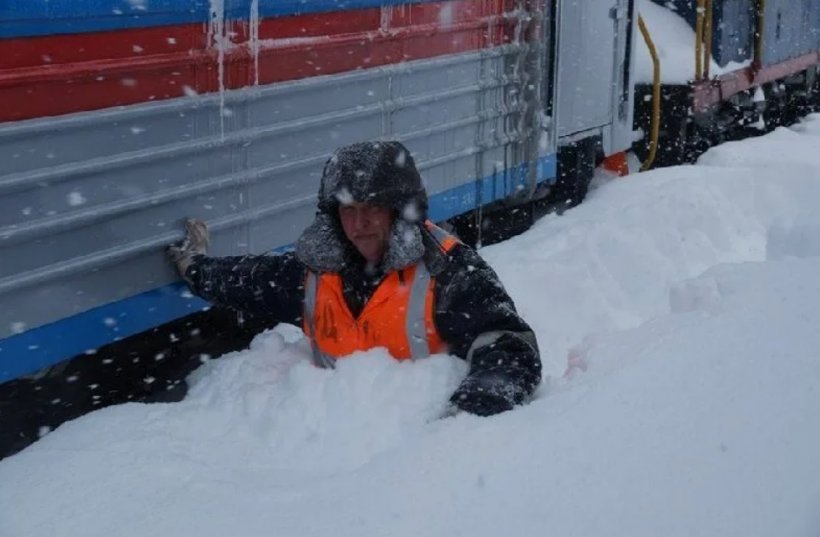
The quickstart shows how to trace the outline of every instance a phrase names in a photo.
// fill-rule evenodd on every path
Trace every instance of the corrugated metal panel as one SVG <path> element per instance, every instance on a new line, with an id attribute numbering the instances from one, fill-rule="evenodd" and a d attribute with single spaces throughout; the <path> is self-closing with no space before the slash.
<path id="1" fill-rule="evenodd" d="M 333 149 L 351 141 L 392 136 L 405 140 L 419 161 L 431 195 L 497 172 L 503 175 L 522 163 L 519 146 L 533 135 L 521 120 L 525 107 L 513 97 L 521 81 L 512 73 L 523 47 L 512 45 L 475 53 L 217 95 L 176 100 L 48 120 L 0 126 L 0 161 L 5 162 L 0 184 L 0 338 L 12 334 L 16 322 L 30 328 L 161 286 L 178 279 L 164 258 L 163 246 L 181 237 L 180 219 L 189 215 L 207 219 L 213 230 L 213 254 L 220 255 L 262 251 L 292 242 L 311 218 L 322 164 Z"/>
<path id="2" fill-rule="evenodd" d="M 747 0 L 725 0 L 713 2 L 713 38 L 712 49 L 713 57 L 719 65 L 725 66 L 730 62 L 743 62 L 752 59 L 754 46 L 755 14 L 754 2 Z"/>
<path id="3" fill-rule="evenodd" d="M 809 39 L 812 46 L 815 50 L 820 50 L 820 0 L 810 0 L 809 5 L 809 34 L 810 38 Z"/>
<path id="4" fill-rule="evenodd" d="M 816 0 L 802 0 L 803 10 L 801 17 L 800 46 L 803 54 L 809 53 L 816 50 L 820 49 L 820 38 L 817 37 L 820 35 L 820 1 Z"/>
<path id="5" fill-rule="evenodd" d="M 764 38 L 763 57 L 763 65 L 771 65 L 800 56 L 810 51 L 810 47 L 805 43 L 804 11 L 805 7 L 803 0 L 767 0 L 766 4 Z"/>

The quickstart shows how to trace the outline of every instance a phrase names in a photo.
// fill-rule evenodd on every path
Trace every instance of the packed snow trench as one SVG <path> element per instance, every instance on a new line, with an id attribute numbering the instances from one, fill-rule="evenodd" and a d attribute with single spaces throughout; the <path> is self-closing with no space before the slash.
<path id="1" fill-rule="evenodd" d="M 396 363 L 380 350 L 343 360 L 335 372 L 310 367 L 308 345 L 297 328 L 284 326 L 256 338 L 249 350 L 211 361 L 194 374 L 186 400 L 170 404 L 129 404 L 106 408 L 61 426 L 22 452 L 0 462 L 0 536 L 115 536 L 449 536 L 819 536 L 820 526 L 820 114 L 791 128 L 713 149 L 694 166 L 674 167 L 601 183 L 582 205 L 560 216 L 544 217 L 526 234 L 482 250 L 537 333 L 545 367 L 545 381 L 533 403 L 488 419 L 464 414 L 441 418 L 447 398 L 467 369 L 456 357 L 440 356 L 414 363 Z"/>

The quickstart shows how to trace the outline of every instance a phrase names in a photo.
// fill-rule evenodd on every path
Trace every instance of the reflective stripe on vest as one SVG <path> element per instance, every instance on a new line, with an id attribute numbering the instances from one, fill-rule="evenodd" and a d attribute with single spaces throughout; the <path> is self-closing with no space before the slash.
<path id="1" fill-rule="evenodd" d="M 385 347 L 397 359 L 420 359 L 445 350 L 445 346 L 434 325 L 434 281 L 425 263 L 420 261 L 407 269 L 388 273 L 365 305 L 358 319 L 352 316 L 345 300 L 341 277 L 335 273 L 317 274 L 308 270 L 305 285 L 304 331 L 311 341 L 314 365 L 324 368 L 332 368 L 336 358 L 380 346 Z M 427 221 L 426 226 L 445 252 L 457 245 L 459 240 Z"/>
<path id="2" fill-rule="evenodd" d="M 406 332 L 409 345 L 411 358 L 415 360 L 426 357 L 430 355 L 430 348 L 428 341 L 425 314 L 425 305 L 428 291 L 432 292 L 430 274 L 424 262 L 420 261 L 417 265 L 411 285 L 409 301 L 406 318 Z"/>
<path id="3" fill-rule="evenodd" d="M 426 229 L 430 232 L 439 244 L 444 252 L 447 252 L 459 242 L 458 239 L 441 228 L 432 223 L 431 221 L 427 220 L 425 224 Z"/>
<path id="4" fill-rule="evenodd" d="M 315 308 L 317 297 L 318 277 L 313 271 L 308 271 L 305 286 L 305 331 L 311 341 L 311 345 L 314 365 L 321 368 L 334 368 L 334 359 L 321 352 L 315 342 L 315 336 L 316 332 L 315 325 Z"/>

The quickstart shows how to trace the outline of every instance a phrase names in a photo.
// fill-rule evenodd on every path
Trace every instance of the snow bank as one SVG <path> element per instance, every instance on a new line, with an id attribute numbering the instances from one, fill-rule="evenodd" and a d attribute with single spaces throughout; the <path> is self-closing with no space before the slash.
<path id="1" fill-rule="evenodd" d="M 728 144 L 706 153 L 698 165 L 661 170 L 603 184 L 579 208 L 543 220 L 527 234 L 481 251 L 503 278 L 520 309 L 535 327 L 551 380 L 530 405 L 487 419 L 462 414 L 439 420 L 445 399 L 465 373 L 465 363 L 442 356 L 411 364 L 395 363 L 378 350 L 343 361 L 334 373 L 309 367 L 306 341 L 294 327 L 282 327 L 256 338 L 251 349 L 215 360 L 196 373 L 189 398 L 179 404 L 114 406 L 67 423 L 18 455 L 0 461 L 0 536 L 152 536 L 294 535 L 486 536 L 521 535 L 807 536 L 820 534 L 820 426 L 820 360 L 820 210 L 819 115 L 794 128 L 778 130 L 760 139 Z M 561 378 L 569 354 L 576 368 Z"/>
<path id="2" fill-rule="evenodd" d="M 724 145 L 707 152 L 696 167 L 680 166 L 632 176 L 626 181 L 613 181 L 594 191 L 582 205 L 561 217 L 550 216 L 543 219 L 528 233 L 480 252 L 495 267 L 523 314 L 535 328 L 548 373 L 559 376 L 565 366 L 567 352 L 592 334 L 631 328 L 669 311 L 669 290 L 671 283 L 696 276 L 717 264 L 761 261 L 789 250 L 817 251 L 820 237 L 814 230 L 819 218 L 817 207 L 820 191 L 818 152 L 820 145 L 820 116 L 816 115 L 792 130 L 781 128 L 768 136 Z"/>

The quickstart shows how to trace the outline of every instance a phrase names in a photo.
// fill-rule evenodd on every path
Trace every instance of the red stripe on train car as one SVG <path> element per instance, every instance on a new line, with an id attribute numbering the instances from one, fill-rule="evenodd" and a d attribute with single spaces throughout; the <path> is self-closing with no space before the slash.
<path id="1" fill-rule="evenodd" d="M 80 66 L 72 65 L 56 66 L 52 69 L 16 74 L 12 79 L 0 74 L 0 102 L 6 103 L 0 109 L 0 122 L 35 118 L 171 98 L 185 95 L 188 87 L 197 92 L 210 92 L 218 90 L 218 67 L 215 61 L 202 51 L 196 54 L 184 53 L 139 61 L 131 60 L 126 63 L 89 62 Z"/>
<path id="2" fill-rule="evenodd" d="M 500 18 L 492 21 L 488 18 L 480 21 L 451 26 L 445 30 L 431 26 L 415 26 L 393 32 L 389 35 L 375 34 L 336 39 L 328 42 L 321 38 L 309 45 L 288 45 L 286 39 L 282 48 L 272 48 L 261 51 L 259 59 L 259 82 L 264 84 L 328 74 L 335 74 L 359 69 L 480 49 L 509 42 L 512 34 L 512 27 L 501 24 Z M 488 31 L 488 21 L 494 28 Z"/>
<path id="3" fill-rule="evenodd" d="M 388 16 L 391 27 L 402 27 L 416 25 L 433 24 L 445 26 L 467 22 L 493 15 L 498 15 L 510 12 L 515 8 L 515 2 L 508 0 L 486 0 L 480 1 L 459 0 L 441 3 L 423 3 L 391 8 Z"/>
<path id="4" fill-rule="evenodd" d="M 203 24 L 189 24 L 185 25 L 144 28 L 92 33 L 59 35 L 43 37 L 3 39 L 0 42 L 0 70 L 43 67 L 48 68 L 58 65 L 71 64 L 79 64 L 103 60 L 134 59 L 206 49 L 207 43 L 207 26 Z"/>
<path id="5" fill-rule="evenodd" d="M 192 92 L 207 93 L 218 91 L 220 87 L 217 49 L 207 47 L 207 26 L 200 24 L 16 40 L 0 40 L 0 59 L 6 54 L 0 73 L 0 121 L 13 121 L 179 97 Z M 513 33 L 513 23 L 505 19 L 504 11 L 510 8 L 510 0 L 459 1 L 266 19 L 260 23 L 259 83 L 264 84 L 337 73 L 495 46 L 509 41 Z M 238 22 L 228 29 L 234 44 L 225 54 L 223 87 L 234 89 L 255 84 L 257 60 L 251 56 L 248 23 Z"/>
<path id="6" fill-rule="evenodd" d="M 693 83 L 693 110 L 697 113 L 701 113 L 739 93 L 804 71 L 809 68 L 820 64 L 820 50 L 772 65 L 767 65 L 759 68 L 747 67 L 721 75 L 715 79 L 696 82 Z"/>

